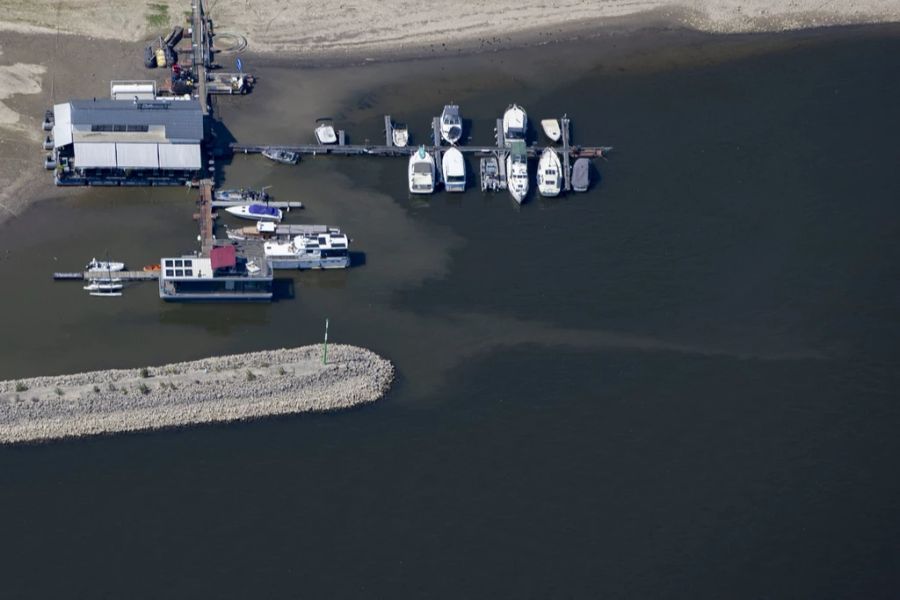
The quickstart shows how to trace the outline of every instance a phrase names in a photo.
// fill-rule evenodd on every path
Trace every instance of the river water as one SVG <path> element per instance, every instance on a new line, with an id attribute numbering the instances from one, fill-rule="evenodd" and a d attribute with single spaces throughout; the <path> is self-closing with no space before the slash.
<path id="1" fill-rule="evenodd" d="M 310 139 L 313 119 L 332 115 L 355 141 L 383 139 L 381 115 L 390 113 L 422 141 L 443 102 L 459 102 L 472 142 L 490 142 L 494 121 L 510 101 L 524 105 L 533 120 L 569 113 L 577 143 L 616 146 L 590 193 L 515 205 L 506 193 L 409 198 L 403 159 L 306 159 L 293 169 L 243 155 L 218 166 L 227 186 L 271 185 L 274 196 L 308 204 L 289 221 L 337 224 L 352 235 L 357 267 L 342 273 L 302 273 L 280 287 L 285 297 L 268 306 L 163 305 L 151 285 L 135 287 L 118 300 L 89 298 L 78 285 L 50 282 L 50 271 L 75 270 L 92 256 L 108 255 L 139 266 L 194 247 L 193 192 L 182 190 L 99 190 L 40 204 L 0 228 L 0 332 L 0 378 L 158 364 L 224 353 L 316 343 L 330 318 L 330 340 L 368 347 L 396 362 L 399 381 L 376 406 L 347 412 L 0 449 L 0 521 L 4 597 L 124 597 L 888 597 L 897 584 L 898 341 L 900 332 L 900 186 L 898 181 L 900 30 L 882 27 L 726 38 L 659 32 L 651 43 L 630 45 L 624 36 L 484 55 L 326 69 L 251 62 L 261 81 L 252 97 L 219 101 L 220 138 L 271 144 Z M 477 183 L 477 162 L 470 160 L 470 182 Z"/>

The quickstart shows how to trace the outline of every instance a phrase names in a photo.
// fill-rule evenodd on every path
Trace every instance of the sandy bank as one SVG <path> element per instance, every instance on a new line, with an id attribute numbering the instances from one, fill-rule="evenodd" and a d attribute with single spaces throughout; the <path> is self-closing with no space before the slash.
<path id="1" fill-rule="evenodd" d="M 596 27 L 635 17 L 665 20 L 703 31 L 718 32 L 776 31 L 832 25 L 900 21 L 900 4 L 894 0 L 859 0 L 852 2 L 824 2 L 817 0 L 559 0 L 550 3 L 540 0 L 496 0 L 488 5 L 460 0 L 432 4 L 402 0 L 323 2 L 308 0 L 285 2 L 281 0 L 209 0 L 206 4 L 220 31 L 245 35 L 253 52 L 293 52 L 307 56 L 325 56 L 406 51 L 444 45 L 507 44 L 523 33 L 538 39 L 558 39 L 569 28 Z M 180 20 L 190 8 L 188 0 L 82 0 L 64 3 L 47 0 L 5 3 L 0 28 L 21 31 L 63 32 L 100 38 L 134 41 L 151 38 Z"/>
<path id="2" fill-rule="evenodd" d="M 318 345 L 211 358 L 144 369 L 110 370 L 0 382 L 0 444 L 129 431 L 154 429 L 203 423 L 243 420 L 273 415 L 341 409 L 372 402 L 382 397 L 393 381 L 394 369 L 390 362 L 365 349 L 346 345 L 329 346 L 329 364 L 322 365 L 322 347 Z"/>

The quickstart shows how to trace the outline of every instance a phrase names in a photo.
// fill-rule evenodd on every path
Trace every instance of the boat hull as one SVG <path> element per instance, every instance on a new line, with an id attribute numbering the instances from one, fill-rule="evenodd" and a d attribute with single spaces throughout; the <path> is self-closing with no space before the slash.
<path id="1" fill-rule="evenodd" d="M 331 269 L 344 269 L 350 267 L 350 262 L 349 257 L 337 257 L 321 259 L 313 259 L 293 257 L 266 257 L 269 263 L 273 269 L 282 270 L 307 270 L 318 269 L 322 270 Z"/>

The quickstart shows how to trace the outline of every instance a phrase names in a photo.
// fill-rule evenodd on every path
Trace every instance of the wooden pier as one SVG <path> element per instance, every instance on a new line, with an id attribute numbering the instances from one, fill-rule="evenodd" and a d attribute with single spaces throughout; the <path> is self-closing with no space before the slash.
<path id="1" fill-rule="evenodd" d="M 214 182 L 208 178 L 199 182 L 200 196 L 198 202 L 198 213 L 200 250 L 201 256 L 208 257 L 213 246 L 214 242 L 214 220 L 212 211 L 213 209 L 213 188 Z"/>

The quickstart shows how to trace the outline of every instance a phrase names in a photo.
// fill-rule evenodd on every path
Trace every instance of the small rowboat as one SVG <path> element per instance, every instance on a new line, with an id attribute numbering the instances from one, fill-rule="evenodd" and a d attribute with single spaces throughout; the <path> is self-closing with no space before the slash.
<path id="1" fill-rule="evenodd" d="M 558 119 L 545 119 L 541 121 L 541 126 L 546 136 L 551 140 L 555 142 L 560 140 L 561 132 Z"/>

